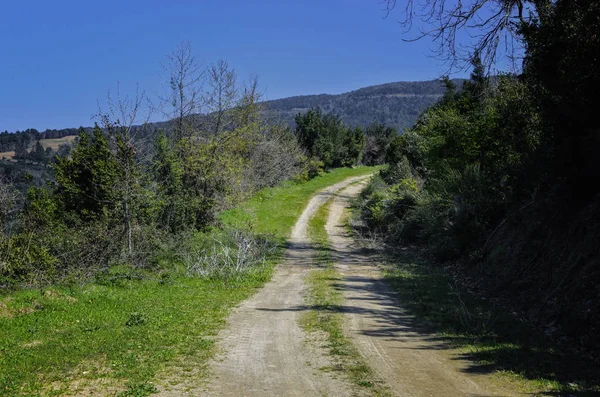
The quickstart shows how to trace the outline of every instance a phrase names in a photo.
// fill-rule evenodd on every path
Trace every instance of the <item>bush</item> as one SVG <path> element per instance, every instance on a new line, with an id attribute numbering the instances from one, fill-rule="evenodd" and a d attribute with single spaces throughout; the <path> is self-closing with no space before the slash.
<path id="1" fill-rule="evenodd" d="M 234 278 L 251 273 L 257 273 L 264 270 L 268 260 L 274 253 L 277 248 L 275 241 L 268 236 L 258 236 L 249 231 L 233 229 L 221 232 L 213 231 L 209 234 L 197 234 L 190 239 L 182 254 L 183 260 L 189 275 L 211 278 L 225 279 Z"/>
<path id="2" fill-rule="evenodd" d="M 301 172 L 296 175 L 293 180 L 297 182 L 304 182 L 314 178 L 321 175 L 324 171 L 324 166 L 323 162 L 317 159 L 313 158 L 307 159 L 305 156 L 303 159 Z"/>
<path id="3" fill-rule="evenodd" d="M 384 226 L 384 222 L 386 217 L 385 207 L 385 203 L 388 198 L 384 191 L 374 191 L 369 195 L 361 209 L 361 217 L 369 228 L 374 229 L 379 229 Z"/>
<path id="4" fill-rule="evenodd" d="M 376 178 L 369 184 L 360 197 L 363 201 L 361 208 L 361 217 L 368 227 L 386 233 L 391 230 L 397 228 L 396 224 L 401 223 L 408 212 L 417 204 L 418 198 L 417 180 L 410 178 L 402 179 L 398 184 L 391 186 L 384 185 L 382 178 Z"/>
<path id="5" fill-rule="evenodd" d="M 406 156 L 401 156 L 397 162 L 391 163 L 388 168 L 381 171 L 380 173 L 381 177 L 387 184 L 392 185 L 398 183 L 402 180 L 409 178 L 413 178 L 414 174 L 408 159 Z"/>
<path id="6" fill-rule="evenodd" d="M 406 160 L 396 167 L 396 176 L 392 178 L 389 170 L 382 172 L 382 176 L 373 180 L 363 192 L 361 196 L 361 218 L 368 227 L 383 234 L 388 243 L 395 244 L 420 242 L 427 243 L 439 260 L 454 259 L 481 246 L 493 221 L 492 216 L 502 213 L 502 205 L 498 202 L 498 197 L 488 185 L 478 165 L 467 167 L 463 172 L 448 170 L 441 179 L 430 181 L 427 190 L 422 189 L 418 180 L 409 176 L 392 185 L 387 184 L 383 177 L 394 179 L 409 172 L 402 172 L 402 163 L 407 164 Z"/>
<path id="7" fill-rule="evenodd" d="M 389 149 L 391 142 L 396 138 L 398 138 L 398 131 L 392 127 L 387 127 L 383 124 L 374 123 L 367 127 L 365 131 L 365 143 L 364 152 L 362 160 L 363 164 L 370 166 L 386 164 L 386 154 Z"/>
<path id="8" fill-rule="evenodd" d="M 312 109 L 303 114 L 298 114 L 295 118 L 296 125 L 295 134 L 299 143 L 310 158 L 314 158 L 323 162 L 323 167 L 327 169 L 338 167 L 349 167 L 359 163 L 365 144 L 365 138 L 362 129 L 358 128 L 346 128 L 339 117 L 333 114 L 324 114 L 318 109 Z"/>
<path id="9" fill-rule="evenodd" d="M 42 245 L 38 243 L 37 236 L 27 233 L 22 233 L 13 236 L 0 239 L 0 286 L 13 286 L 18 283 L 24 283 L 37 286 L 45 284 L 52 280 L 55 276 L 58 259 L 50 253 L 48 249 Z"/>
<path id="10" fill-rule="evenodd" d="M 304 173 L 307 166 L 306 157 L 302 154 L 302 150 L 298 142 L 290 129 L 275 126 L 266 129 L 253 149 L 250 155 L 250 163 L 245 173 L 242 186 L 246 194 L 254 193 L 264 188 L 278 185 L 282 181 L 295 178 Z M 310 164 L 308 164 L 309 171 L 306 179 L 310 179 L 319 173 L 310 172 Z"/>

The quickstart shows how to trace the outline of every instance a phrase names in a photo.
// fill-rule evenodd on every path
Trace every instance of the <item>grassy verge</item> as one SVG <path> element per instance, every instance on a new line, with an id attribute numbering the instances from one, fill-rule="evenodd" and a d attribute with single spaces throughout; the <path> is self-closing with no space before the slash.
<path id="1" fill-rule="evenodd" d="M 148 395 L 154 388 L 151 382 L 156 372 L 163 364 L 178 356 L 184 356 L 198 364 L 208 357 L 212 344 L 212 337 L 222 325 L 230 307 L 235 303 L 249 296 L 264 280 L 260 278 L 245 279 L 234 284 L 188 278 L 173 281 L 146 281 L 125 280 L 105 285 L 89 285 L 85 287 L 69 289 L 50 288 L 42 294 L 38 291 L 21 291 L 3 299 L 4 312 L 0 320 L 0 396 L 28 395 L 95 394 L 100 380 L 112 390 L 123 395 Z"/>
<path id="2" fill-rule="evenodd" d="M 272 234 L 282 242 L 288 237 L 292 227 L 310 199 L 315 192 L 348 178 L 368 174 L 377 170 L 381 167 L 358 167 L 337 169 L 326 173 L 305 183 L 299 184 L 288 182 L 278 187 L 264 189 L 242 206 L 225 212 L 221 216 L 221 221 L 225 224 L 240 227 L 244 227 L 250 224 L 255 232 Z"/>
<path id="3" fill-rule="evenodd" d="M 338 271 L 334 268 L 329 247 L 328 237 L 325 226 L 329 210 L 329 203 L 321 206 L 309 223 L 308 233 L 315 248 L 315 264 L 322 268 L 313 271 L 305 278 L 309 289 L 306 299 L 311 310 L 307 312 L 301 317 L 300 322 L 304 329 L 310 332 L 320 332 L 324 334 L 326 339 L 326 347 L 334 358 L 334 367 L 322 368 L 322 370 L 340 372 L 346 376 L 365 393 L 374 396 L 388 396 L 389 392 L 376 377 L 352 343 L 343 333 L 343 314 L 341 310 L 344 299 L 341 291 L 335 287 L 341 283 L 341 277 Z"/>
<path id="4" fill-rule="evenodd" d="M 561 395 L 578 396 L 597 395 L 600 391 L 598 369 L 585 364 L 581 356 L 549 340 L 545 336 L 489 302 L 470 293 L 457 286 L 443 270 L 418 256 L 415 250 L 405 249 L 388 258 L 386 266 L 386 278 L 393 285 L 405 307 L 424 325 L 438 335 L 439 346 L 451 346 L 459 349 L 461 359 L 468 363 L 468 372 L 494 374 L 508 379 L 517 385 L 525 392 L 537 395 Z"/>
<path id="5" fill-rule="evenodd" d="M 162 277 L 138 273 L 134 270 L 116 268 L 100 282 L 84 286 L 58 287 L 45 290 L 23 290 L 0 297 L 0 396 L 31 395 L 59 395 L 63 394 L 92 395 L 102 394 L 100 389 L 124 396 L 145 396 L 153 393 L 155 375 L 168 370 L 170 362 L 185 362 L 191 366 L 201 367 L 212 352 L 212 338 L 223 325 L 230 308 L 247 297 L 271 277 L 272 265 L 260 272 L 225 281 L 173 276 Z M 316 191 L 350 177 L 372 172 L 373 168 L 338 169 L 303 184 L 293 184 L 265 190 L 244 205 L 223 215 L 224 224 L 243 225 L 252 219 L 255 232 L 268 233 L 283 241 L 307 202 Z"/>

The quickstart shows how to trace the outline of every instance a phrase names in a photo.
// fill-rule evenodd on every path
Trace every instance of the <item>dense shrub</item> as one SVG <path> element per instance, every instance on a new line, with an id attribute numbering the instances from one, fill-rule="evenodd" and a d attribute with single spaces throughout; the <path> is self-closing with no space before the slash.
<path id="1" fill-rule="evenodd" d="M 392 127 L 387 127 L 383 124 L 374 123 L 367 127 L 365 131 L 365 141 L 364 154 L 362 160 L 363 164 L 372 166 L 384 164 L 386 161 L 386 154 L 389 149 L 391 142 L 398 137 L 398 131 Z"/>
<path id="2" fill-rule="evenodd" d="M 378 228 L 385 226 L 387 236 L 394 242 L 411 241 L 427 242 L 440 259 L 454 259 L 469 255 L 484 243 L 487 235 L 500 222 L 516 199 L 525 195 L 528 190 L 523 181 L 524 171 L 533 163 L 535 149 L 539 143 L 538 117 L 529 104 L 528 93 L 523 84 L 509 76 L 500 76 L 494 85 L 483 86 L 485 79 L 476 63 L 474 75 L 461 92 L 449 91 L 439 103 L 426 111 L 412 129 L 402 136 L 392 139 L 386 151 L 387 169 L 381 170 L 381 178 L 388 186 L 383 193 L 374 192 L 372 200 L 384 202 Z M 408 180 L 415 181 L 413 190 L 398 189 L 398 185 Z M 508 110 L 518 104 L 521 110 L 512 116 L 511 121 L 506 121 Z M 368 223 L 375 214 L 365 214 Z"/>
<path id="3" fill-rule="evenodd" d="M 349 167 L 358 164 L 361 158 L 365 144 L 365 137 L 361 128 L 346 128 L 339 117 L 331 113 L 324 114 L 318 109 L 312 109 L 303 114 L 298 114 L 295 119 L 296 124 L 295 133 L 299 143 L 310 158 L 321 161 L 326 169 L 338 167 Z"/>
<path id="4" fill-rule="evenodd" d="M 243 189 L 250 194 L 266 187 L 273 187 L 285 180 L 292 179 L 302 173 L 306 173 L 306 178 L 311 179 L 319 174 L 318 165 L 314 161 L 308 161 L 292 131 L 288 127 L 284 128 L 276 125 L 265 128 L 250 154 L 250 162 L 243 179 Z"/>
<path id="5" fill-rule="evenodd" d="M 535 2 L 537 16 L 516 25 L 525 42 L 524 72 L 521 76 L 503 75 L 487 79 L 477 53 L 473 58 L 473 74 L 460 92 L 450 88 L 439 102 L 424 112 L 410 131 L 392 140 L 386 152 L 389 168 L 381 174 L 384 185 L 374 184 L 362 198 L 362 215 L 365 224 L 381 231 L 389 244 L 416 243 L 425 247 L 441 261 L 453 260 L 492 294 L 498 294 L 513 307 L 521 308 L 532 321 L 560 326 L 564 332 L 586 347 L 596 349 L 600 319 L 597 315 L 600 303 L 596 281 L 598 277 L 598 245 L 591 242 L 598 238 L 599 190 L 597 182 L 599 174 L 600 125 L 595 112 L 595 101 L 600 83 L 598 63 L 599 36 L 588 33 L 599 30 L 600 6 L 596 1 L 559 1 Z M 403 180 L 409 169 L 417 182 L 417 192 L 410 196 L 404 188 L 393 192 L 393 186 Z"/>
<path id="6" fill-rule="evenodd" d="M 180 128 L 178 132 L 166 131 L 153 136 L 141 127 L 125 126 L 108 115 L 101 115 L 103 127 L 96 126 L 92 131 L 81 130 L 70 154 L 58 157 L 54 169 L 54 177 L 44 186 L 30 186 L 25 198 L 17 205 L 17 195 L 11 184 L 0 183 L 0 288 L 22 285 L 43 285 L 68 280 L 86 282 L 110 273 L 113 268 L 155 269 L 165 266 L 176 267 L 182 260 L 174 255 L 190 234 L 208 230 L 216 224 L 217 214 L 263 188 L 277 185 L 286 179 L 310 179 L 323 171 L 323 163 L 316 158 L 307 159 L 296 137 L 290 129 L 261 122 L 255 87 L 251 90 L 247 88 L 231 91 L 231 107 L 220 109 L 219 121 L 209 117 L 207 123 L 188 125 L 186 117 L 174 121 L 172 128 Z M 358 159 L 361 149 L 362 131 L 345 130 L 338 138 L 343 142 L 333 156 L 342 163 L 351 157 Z M 229 236 L 218 245 L 225 251 L 211 251 L 220 262 L 233 245 L 245 242 Z M 252 236 L 246 254 L 252 256 L 255 249 L 262 250 L 266 242 Z"/>
<path id="7" fill-rule="evenodd" d="M 9 287 L 19 283 L 24 283 L 35 286 L 46 283 L 53 280 L 56 272 L 56 266 L 59 260 L 49 252 L 48 248 L 39 243 L 37 236 L 32 233 L 20 233 L 0 240 L 0 287 Z"/>

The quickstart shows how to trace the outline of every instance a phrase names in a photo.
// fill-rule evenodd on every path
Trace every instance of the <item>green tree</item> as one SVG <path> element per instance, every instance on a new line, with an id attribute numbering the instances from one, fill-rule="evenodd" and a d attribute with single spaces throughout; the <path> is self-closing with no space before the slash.
<path id="1" fill-rule="evenodd" d="M 100 128 L 96 125 L 91 136 L 81 129 L 79 135 L 79 139 L 72 151 L 70 157 L 58 157 L 55 167 L 56 186 L 55 193 L 65 211 L 72 211 L 85 221 L 99 218 L 104 216 L 115 207 L 119 178 L 117 161 L 109 146 L 108 140 Z"/>
<path id="2" fill-rule="evenodd" d="M 38 162 L 45 163 L 46 159 L 46 154 L 45 150 L 41 144 L 39 140 L 38 140 L 35 145 L 34 149 L 30 155 L 31 159 Z"/>
<path id="3" fill-rule="evenodd" d="M 552 1 L 541 10 L 539 18 L 524 26 L 522 30 L 527 46 L 524 73 L 524 77 L 531 88 L 537 106 L 541 109 L 544 133 L 542 139 L 543 152 L 539 159 L 547 170 L 545 178 L 548 185 L 559 184 L 565 187 L 561 193 L 577 201 L 590 199 L 600 191 L 598 184 L 593 182 L 600 178 L 600 123 L 597 113 L 597 96 L 600 89 L 600 35 L 591 33 L 600 31 L 600 3 L 593 1 L 577 0 L 567 1 Z"/>
<path id="4" fill-rule="evenodd" d="M 296 127 L 295 132 L 297 138 L 300 144 L 307 152 L 310 157 L 316 157 L 315 148 L 315 144 L 321 133 L 324 129 L 323 116 L 322 112 L 319 107 L 315 109 L 311 109 L 307 112 L 303 114 L 299 113 L 295 118 Z"/>
<path id="5" fill-rule="evenodd" d="M 347 148 L 346 152 L 346 156 L 340 162 L 342 166 L 350 167 L 359 163 L 361 160 L 365 146 L 365 136 L 363 131 L 361 127 L 356 127 L 346 131 L 343 145 Z"/>
<path id="6" fill-rule="evenodd" d="M 190 217 L 186 219 L 185 203 L 183 193 L 183 168 L 179 154 L 175 149 L 163 131 L 158 136 L 155 142 L 155 153 L 151 167 L 152 177 L 156 182 L 158 211 L 158 226 L 174 232 L 182 230 L 186 228 L 186 222 L 188 222 L 187 226 L 194 227 L 188 223 L 196 217 Z"/>
<path id="7" fill-rule="evenodd" d="M 397 130 L 380 123 L 372 123 L 365 131 L 365 144 L 363 162 L 366 165 L 379 165 L 385 163 L 385 156 L 391 142 L 398 134 Z"/>
<path id="8" fill-rule="evenodd" d="M 295 134 L 300 144 L 307 153 L 309 157 L 322 161 L 326 168 L 349 166 L 355 165 L 360 159 L 365 144 L 364 135 L 361 129 L 348 129 L 343 123 L 340 117 L 331 113 L 325 114 L 318 108 L 309 110 L 309 111 L 303 114 L 298 114 L 295 119 L 296 123 Z"/>

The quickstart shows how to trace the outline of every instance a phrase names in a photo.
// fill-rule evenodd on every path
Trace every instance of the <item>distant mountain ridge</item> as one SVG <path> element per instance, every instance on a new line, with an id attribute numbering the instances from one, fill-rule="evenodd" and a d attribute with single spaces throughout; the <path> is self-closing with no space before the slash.
<path id="1" fill-rule="evenodd" d="M 395 127 L 401 131 L 412 126 L 424 110 L 436 102 L 445 93 L 445 88 L 441 81 L 437 80 L 414 82 L 395 82 L 361 88 L 353 91 L 336 95 L 327 94 L 296 96 L 273 100 L 264 102 L 267 108 L 265 112 L 269 118 L 293 125 L 294 116 L 299 113 L 318 106 L 325 112 L 332 112 L 340 116 L 346 124 L 354 126 L 366 126 L 375 122 Z M 461 87 L 464 81 L 463 79 L 454 79 L 453 81 L 457 88 Z"/>
<path id="2" fill-rule="evenodd" d="M 332 112 L 340 116 L 345 123 L 352 126 L 366 126 L 376 122 L 395 127 L 401 131 L 406 128 L 410 128 L 425 109 L 435 103 L 445 93 L 445 88 L 439 80 L 412 82 L 395 82 L 365 87 L 342 94 L 324 94 L 295 96 L 262 102 L 266 108 L 264 114 L 270 120 L 285 123 L 293 127 L 295 115 L 312 108 L 319 107 L 325 112 Z M 29 135 L 32 142 L 41 139 L 61 138 L 65 136 L 76 135 L 79 130 L 75 128 L 66 128 L 62 129 L 49 129 L 39 132 L 33 128 L 16 133 Z M 5 132 L 0 134 L 0 148 L 0 152 L 4 151 L 13 150 L 15 139 L 12 133 Z M 171 125 L 170 121 L 151 123 L 154 130 L 163 128 L 168 129 Z M 454 78 L 453 82 L 460 88 L 464 80 Z M 89 131 L 91 127 L 85 127 Z"/>

